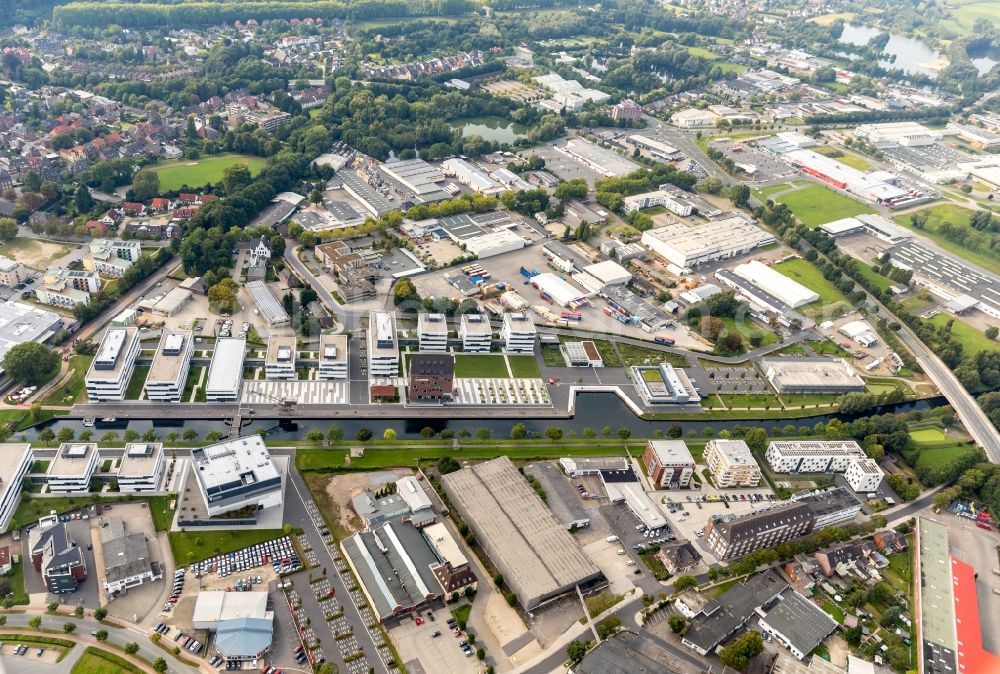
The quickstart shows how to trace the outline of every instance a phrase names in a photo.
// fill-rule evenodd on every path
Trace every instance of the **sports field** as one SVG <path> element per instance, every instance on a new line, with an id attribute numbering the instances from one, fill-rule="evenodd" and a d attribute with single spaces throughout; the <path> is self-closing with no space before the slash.
<path id="1" fill-rule="evenodd" d="M 152 168 L 157 172 L 161 190 L 165 192 L 177 191 L 186 185 L 190 188 L 198 188 L 210 183 L 214 183 L 220 181 L 226 168 L 237 163 L 245 163 L 253 174 L 258 173 L 265 164 L 265 160 L 245 155 L 225 154 L 202 158 L 198 160 L 185 160 L 166 163 Z"/>
<path id="2" fill-rule="evenodd" d="M 773 266 L 773 269 L 803 285 L 818 294 L 823 304 L 846 301 L 845 297 L 834 285 L 823 276 L 819 269 L 804 259 L 797 258 L 784 261 Z"/>
<path id="3" fill-rule="evenodd" d="M 917 443 L 927 443 L 942 442 L 948 438 L 940 428 L 932 427 L 910 431 L 909 435 L 912 440 Z"/>
<path id="4" fill-rule="evenodd" d="M 836 220 L 861 214 L 876 212 L 867 206 L 837 193 L 830 189 L 820 185 L 812 185 L 801 189 L 785 193 L 774 198 L 779 202 L 786 204 L 796 217 L 809 227 L 815 227 Z"/>

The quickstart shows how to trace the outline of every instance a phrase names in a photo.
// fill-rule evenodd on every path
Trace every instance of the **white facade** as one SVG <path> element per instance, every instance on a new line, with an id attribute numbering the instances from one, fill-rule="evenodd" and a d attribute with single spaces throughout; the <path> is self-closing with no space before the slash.
<path id="1" fill-rule="evenodd" d="M 399 356 L 395 317 L 393 312 L 372 311 L 369 316 L 368 341 L 368 361 L 369 377 L 397 377 L 399 373 Z"/>
<path id="2" fill-rule="evenodd" d="M 500 335 L 505 345 L 505 350 L 509 353 L 534 353 L 536 330 L 530 315 L 523 313 L 506 313 L 503 318 L 503 324 Z"/>
<path id="3" fill-rule="evenodd" d="M 841 473 L 846 471 L 852 461 L 865 456 L 860 446 L 855 441 L 771 441 L 764 456 L 772 470 L 777 473 Z"/>
<path id="4" fill-rule="evenodd" d="M 265 358 L 265 375 L 267 380 L 294 380 L 296 376 L 296 338 L 292 336 L 270 336 Z"/>
<path id="5" fill-rule="evenodd" d="M 242 384 L 243 366 L 246 344 L 245 338 L 223 338 L 216 341 L 216 345 L 210 365 L 205 386 L 206 400 L 210 402 L 234 402 L 238 399 L 240 388 Z"/>
<path id="6" fill-rule="evenodd" d="M 733 273 L 749 282 L 792 308 L 796 308 L 818 300 L 819 295 L 786 276 L 757 260 L 753 260 L 747 263 L 738 265 L 733 269 Z"/>
<path id="7" fill-rule="evenodd" d="M 0 256 L 0 285 L 10 287 L 12 287 L 22 282 L 27 276 L 25 269 L 21 263 L 1 255 Z"/>
<path id="8" fill-rule="evenodd" d="M 11 444 L 0 444 L 0 452 L 4 457 L 3 465 L 0 465 L 0 532 L 6 531 L 11 519 L 21 500 L 22 482 L 24 477 L 28 473 L 33 462 L 33 455 L 30 444 Z"/>
<path id="9" fill-rule="evenodd" d="M 158 491 L 163 475 L 165 459 L 162 444 L 158 443 L 127 443 L 124 454 L 120 461 L 116 478 L 120 491 L 124 493 L 148 493 Z"/>
<path id="10" fill-rule="evenodd" d="M 135 326 L 126 328 L 111 328 L 106 331 L 89 369 L 85 382 L 88 397 L 91 402 L 116 401 L 124 400 L 127 387 L 134 370 L 135 360 L 140 350 L 139 332 Z"/>
<path id="11" fill-rule="evenodd" d="M 505 189 L 492 179 L 483 171 L 476 168 L 468 162 L 459 158 L 450 158 L 442 162 L 441 166 L 447 174 L 452 175 L 460 182 L 476 192 L 490 195 L 501 193 Z"/>
<path id="12" fill-rule="evenodd" d="M 192 451 L 192 468 L 200 486 L 209 515 L 213 516 L 255 505 L 260 509 L 279 505 L 282 500 L 282 477 L 272 460 L 263 440 L 257 434 L 223 442 Z"/>
<path id="13" fill-rule="evenodd" d="M 696 225 L 677 222 L 643 232 L 640 243 L 665 260 L 683 271 L 711 262 L 745 254 L 760 246 L 775 242 L 774 237 L 759 228 L 742 215 L 732 215 Z"/>
<path id="14" fill-rule="evenodd" d="M 489 352 L 492 344 L 492 327 L 487 317 L 480 314 L 463 314 L 459 330 L 459 336 L 462 340 L 464 352 Z"/>
<path id="15" fill-rule="evenodd" d="M 448 325 L 444 314 L 436 313 L 420 313 L 418 319 L 418 347 L 421 352 L 442 352 L 447 351 Z"/>
<path id="16" fill-rule="evenodd" d="M 658 190 L 656 191 L 628 196 L 624 198 L 623 208 L 626 213 L 662 206 L 672 213 L 682 217 L 690 216 L 694 210 L 693 204 L 680 198 L 673 192 L 666 190 Z"/>
<path id="17" fill-rule="evenodd" d="M 120 277 L 141 258 L 141 242 L 133 240 L 126 241 L 118 240 L 99 239 L 91 241 L 90 248 L 90 256 L 83 261 L 86 269 L 97 272 L 106 276 Z"/>
<path id="18" fill-rule="evenodd" d="M 97 467 L 99 458 L 96 444 L 90 443 L 64 443 L 58 448 L 55 458 L 50 462 L 47 472 L 47 482 L 50 492 L 62 494 L 79 493 L 85 493 L 89 491 L 91 479 Z"/>
<path id="19" fill-rule="evenodd" d="M 153 401 L 177 403 L 181 401 L 190 367 L 190 360 L 193 354 L 193 334 L 189 331 L 166 331 L 162 335 L 144 386 L 147 399 Z"/>
<path id="20" fill-rule="evenodd" d="M 322 335 L 320 342 L 318 379 L 325 380 L 348 379 L 348 340 L 346 335 Z"/>
<path id="21" fill-rule="evenodd" d="M 851 462 L 845 474 L 845 477 L 848 483 L 855 492 L 864 493 L 875 492 L 881 484 L 883 477 L 883 472 L 874 460 L 868 457 Z"/>
<path id="22" fill-rule="evenodd" d="M 732 487 L 755 487 L 760 483 L 761 477 L 760 469 L 746 443 L 741 440 L 719 440 L 711 440 L 707 445 L 704 454 L 704 461 L 712 473 L 716 486 L 721 488 Z"/>

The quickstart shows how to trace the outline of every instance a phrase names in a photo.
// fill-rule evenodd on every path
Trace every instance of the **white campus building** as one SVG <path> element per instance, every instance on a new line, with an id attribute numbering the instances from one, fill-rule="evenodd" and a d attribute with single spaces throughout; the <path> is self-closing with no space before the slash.
<path id="1" fill-rule="evenodd" d="M 126 444 L 124 453 L 119 464 L 116 478 L 121 492 L 126 493 L 144 493 L 155 492 L 159 490 L 164 470 L 164 451 L 161 443 L 135 442 Z"/>
<path id="2" fill-rule="evenodd" d="M 97 445 L 93 443 L 62 443 L 58 449 L 55 456 L 50 462 L 47 471 L 47 482 L 50 492 L 62 494 L 85 493 L 89 491 L 92 477 L 97 468 L 99 458 Z"/>
<path id="3" fill-rule="evenodd" d="M 269 339 L 265 357 L 265 375 L 267 380 L 294 380 L 296 376 L 296 338 L 292 336 L 282 336 L 272 335 Z"/>
<path id="4" fill-rule="evenodd" d="M 503 323 L 500 336 L 504 343 L 507 353 L 533 353 L 535 348 L 536 328 L 529 314 L 521 312 L 503 314 Z"/>
<path id="5" fill-rule="evenodd" d="M 22 484 L 23 479 L 30 469 L 33 462 L 33 455 L 30 444 L 24 443 L 6 443 L 0 445 L 0 452 L 5 458 L 0 464 L 0 532 L 6 531 L 11 519 L 21 500 Z"/>
<path id="6" fill-rule="evenodd" d="M 206 400 L 210 402 L 234 402 L 238 399 L 242 380 L 246 342 L 246 338 L 222 338 L 217 340 L 216 345 L 209 368 L 205 388 Z"/>
<path id="7" fill-rule="evenodd" d="M 108 329 L 100 343 L 85 380 L 88 397 L 91 402 L 118 401 L 124 400 L 128 384 L 134 371 L 135 360 L 140 350 L 138 328 L 134 327 Z"/>
<path id="8" fill-rule="evenodd" d="M 420 313 L 418 317 L 418 347 L 421 352 L 447 352 L 448 326 L 445 315 L 440 313 Z"/>
<path id="9" fill-rule="evenodd" d="M 399 373 L 399 355 L 395 316 L 394 312 L 372 311 L 369 317 L 368 342 L 368 368 L 370 377 L 396 377 Z"/>
<path id="10" fill-rule="evenodd" d="M 489 352 L 492 344 L 492 327 L 487 317 L 481 314 L 462 314 L 459 335 L 462 341 L 462 347 L 464 352 Z"/>
<path id="11" fill-rule="evenodd" d="M 771 441 L 764 456 L 774 473 L 844 473 L 852 461 L 865 456 L 860 446 L 853 440 L 805 440 L 801 441 Z"/>
<path id="12" fill-rule="evenodd" d="M 251 506 L 261 509 L 278 505 L 282 502 L 282 477 L 272 460 L 263 440 L 256 434 L 222 442 L 192 451 L 191 465 L 200 486 L 209 517 Z"/>
<path id="13" fill-rule="evenodd" d="M 323 334 L 320 339 L 318 378 L 324 380 L 348 379 L 348 339 L 346 335 Z"/>
<path id="14" fill-rule="evenodd" d="M 191 331 L 165 331 L 161 337 L 144 386 L 147 399 L 153 401 L 177 403 L 181 401 L 190 368 L 190 361 L 193 354 L 193 335 Z"/>
<path id="15" fill-rule="evenodd" d="M 881 484 L 883 477 L 883 472 L 876 461 L 867 457 L 852 462 L 847 469 L 845 476 L 848 483 L 855 492 L 866 493 L 875 492 Z"/>

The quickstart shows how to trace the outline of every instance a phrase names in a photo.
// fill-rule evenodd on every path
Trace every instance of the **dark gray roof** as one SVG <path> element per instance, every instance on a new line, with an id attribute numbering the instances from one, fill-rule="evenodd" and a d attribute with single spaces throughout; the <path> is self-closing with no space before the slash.
<path id="1" fill-rule="evenodd" d="M 621 632 L 604 641 L 586 655 L 572 670 L 576 674 L 682 674 L 681 670 L 675 669 L 667 664 L 669 657 L 666 652 L 646 637 L 630 632 Z"/>
<path id="2" fill-rule="evenodd" d="M 828 491 L 816 492 L 796 498 L 797 501 L 807 503 L 814 515 L 818 518 L 836 512 L 860 506 L 858 499 L 847 489 L 843 487 L 837 487 Z"/>
<path id="3" fill-rule="evenodd" d="M 453 376 L 455 367 L 455 357 L 450 354 L 414 354 L 410 360 L 409 371 L 411 376 Z"/>
<path id="4" fill-rule="evenodd" d="M 713 605 L 710 613 L 708 605 L 693 619 L 684 639 L 706 651 L 712 650 L 748 621 L 757 609 L 767 604 L 789 586 L 772 571 L 768 571 L 753 577 L 745 584 L 736 584 L 726 591 L 718 600 L 718 605 Z"/>
<path id="5" fill-rule="evenodd" d="M 771 530 L 783 523 L 787 524 L 801 519 L 814 517 L 808 504 L 800 502 L 788 502 L 774 508 L 716 522 L 713 527 L 724 538 L 729 541 L 743 540 Z"/>
<path id="6" fill-rule="evenodd" d="M 32 547 L 32 554 L 43 553 L 43 559 L 42 573 L 46 576 L 49 571 L 54 573 L 65 574 L 71 569 L 84 564 L 82 550 L 72 542 L 64 523 L 59 523 L 41 532 L 36 542 Z M 51 556 L 44 555 L 47 549 L 51 551 Z"/>
<path id="7" fill-rule="evenodd" d="M 561 472 L 551 462 L 541 461 L 525 466 L 525 474 L 530 475 L 538 480 L 546 494 L 546 503 L 558 520 L 568 527 L 573 523 L 591 519 L 580 503 L 580 496 Z"/>
<path id="8" fill-rule="evenodd" d="M 126 532 L 121 517 L 113 517 L 101 525 L 99 529 L 108 584 L 150 572 L 152 568 L 147 541 L 144 534 L 140 532 Z"/>
<path id="9" fill-rule="evenodd" d="M 781 596 L 781 600 L 767 612 L 764 619 L 768 625 L 786 638 L 800 653 L 807 654 L 813 651 L 828 636 L 837 628 L 837 622 L 823 610 L 794 590 L 788 589 Z"/>

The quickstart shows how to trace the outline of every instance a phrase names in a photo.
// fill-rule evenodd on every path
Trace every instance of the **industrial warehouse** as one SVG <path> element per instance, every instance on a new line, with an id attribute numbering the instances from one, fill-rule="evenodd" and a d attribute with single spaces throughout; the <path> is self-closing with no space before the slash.
<path id="1" fill-rule="evenodd" d="M 731 213 L 707 222 L 694 225 L 678 222 L 674 222 L 643 232 L 640 243 L 672 265 L 681 273 L 687 273 L 692 269 L 701 265 L 742 255 L 775 241 L 773 236 L 756 226 L 751 219 L 741 213 Z"/>
<path id="2" fill-rule="evenodd" d="M 603 575 L 564 526 L 556 519 L 510 460 L 504 456 L 442 476 L 442 484 L 453 506 L 525 609 L 530 610 L 577 587 L 586 592 L 597 589 L 607 583 Z"/>

